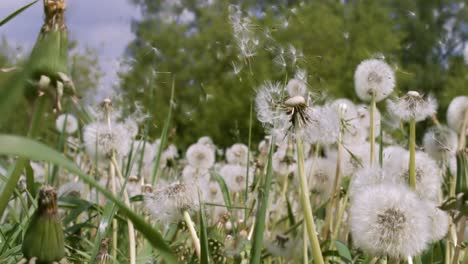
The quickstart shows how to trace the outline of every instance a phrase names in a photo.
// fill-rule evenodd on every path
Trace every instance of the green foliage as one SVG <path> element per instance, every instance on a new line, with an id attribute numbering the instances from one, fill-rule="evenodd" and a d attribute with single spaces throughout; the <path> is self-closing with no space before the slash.
<path id="1" fill-rule="evenodd" d="M 455 94 L 460 94 L 466 83 L 466 68 L 459 52 L 459 40 L 466 37 L 461 25 L 467 22 L 466 7 L 457 11 L 458 1 L 349 1 L 343 4 L 336 1 L 314 1 L 301 3 L 291 2 L 287 7 L 276 1 L 258 2 L 243 2 L 241 9 L 249 12 L 252 21 L 251 30 L 259 42 L 255 56 L 248 59 L 239 58 L 240 53 L 229 20 L 229 6 L 227 2 L 218 1 L 211 5 L 200 7 L 190 2 L 182 8 L 176 5 L 172 10 L 175 17 L 185 8 L 196 14 L 196 19 L 188 24 L 166 21 L 163 14 L 168 8 L 162 4 L 142 0 L 133 2 L 141 5 L 146 15 L 135 24 L 136 39 L 129 46 L 128 51 L 136 61 L 131 66 L 131 70 L 122 76 L 122 87 L 128 102 L 140 101 L 156 120 L 149 130 L 150 136 L 157 137 L 162 129 L 161 121 L 167 114 L 170 94 L 168 72 L 176 76 L 176 93 L 173 126 L 177 133 L 174 140 L 183 146 L 192 143 L 200 136 L 209 135 L 219 144 L 226 146 L 238 141 L 246 142 L 248 137 L 249 106 L 257 88 L 266 80 L 286 82 L 285 76 L 291 77 L 298 68 L 308 71 L 308 81 L 311 89 L 319 92 L 316 99 L 347 97 L 357 99 L 354 92 L 354 70 L 360 61 L 372 57 L 385 57 L 397 70 L 399 90 L 418 90 L 440 96 L 440 112 L 445 111 L 446 107 Z M 277 62 L 282 49 L 286 54 L 291 44 L 304 55 L 293 64 L 285 54 L 286 67 L 280 67 Z M 262 137 L 264 129 L 254 123 L 252 138 L 255 143 Z M 445 26 L 450 19 L 455 20 L 453 28 L 449 33 Z M 234 66 L 242 69 L 239 74 L 233 74 Z"/>

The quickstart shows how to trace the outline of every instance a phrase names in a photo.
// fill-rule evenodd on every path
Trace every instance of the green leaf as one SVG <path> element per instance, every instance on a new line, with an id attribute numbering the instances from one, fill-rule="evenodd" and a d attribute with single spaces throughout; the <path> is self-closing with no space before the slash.
<path id="1" fill-rule="evenodd" d="M 351 263 L 352 261 L 352 257 L 350 252 L 347 246 L 342 242 L 338 240 L 335 240 L 334 243 L 339 255 L 342 259 L 348 263 Z"/>
<path id="2" fill-rule="evenodd" d="M 151 243 L 153 247 L 157 249 L 162 257 L 165 258 L 168 263 L 177 263 L 176 258 L 173 254 L 169 246 L 164 240 L 160 233 L 152 227 L 140 216 L 135 213 L 120 200 L 109 191 L 103 187 L 90 176 L 82 171 L 79 167 L 60 153 L 43 144 L 30 139 L 18 136 L 4 135 L 0 135 L 0 155 L 16 155 L 25 157 L 29 159 L 38 160 L 45 160 L 61 166 L 77 176 L 82 180 L 90 185 L 109 199 L 121 210 L 122 214 L 132 221 L 138 231 Z"/>
<path id="3" fill-rule="evenodd" d="M 269 156 L 266 174 L 264 178 L 263 185 L 259 190 L 258 195 L 258 200 L 259 202 L 256 217 L 254 229 L 253 239 L 252 246 L 250 263 L 255 264 L 259 264 L 261 259 L 261 254 L 263 246 L 263 237 L 265 226 L 265 221 L 268 204 L 269 195 L 272 179 L 272 165 L 273 147 L 275 144 L 274 139 L 272 139 L 269 152 Z"/>
<path id="4" fill-rule="evenodd" d="M 15 11 L 2 20 L 0 22 L 0 27 L 2 26 L 15 17 L 24 11 L 31 6 L 35 4 L 38 0 L 35 0 L 24 6 Z"/>

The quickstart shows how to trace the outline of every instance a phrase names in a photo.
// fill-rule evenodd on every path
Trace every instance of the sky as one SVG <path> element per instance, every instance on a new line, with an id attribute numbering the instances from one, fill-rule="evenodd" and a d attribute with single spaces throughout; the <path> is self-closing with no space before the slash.
<path id="1" fill-rule="evenodd" d="M 100 64 L 105 75 L 99 86 L 99 91 L 97 97 L 102 98 L 106 96 L 110 96 L 112 92 L 110 88 L 116 81 L 116 74 L 119 68 L 119 60 L 122 56 L 128 43 L 134 38 L 130 25 L 133 19 L 139 19 L 141 15 L 139 8 L 131 4 L 129 0 L 67 0 L 66 20 L 71 40 L 78 40 L 78 49 L 83 51 L 88 47 L 96 50 L 99 57 Z M 5 37 L 9 44 L 16 45 L 20 45 L 24 50 L 29 51 L 33 46 L 43 21 L 43 13 L 42 0 L 40 0 L 34 5 L 0 28 L 0 37 Z M 13 12 L 31 1 L 32 0 L 0 0 L 0 20 Z"/>

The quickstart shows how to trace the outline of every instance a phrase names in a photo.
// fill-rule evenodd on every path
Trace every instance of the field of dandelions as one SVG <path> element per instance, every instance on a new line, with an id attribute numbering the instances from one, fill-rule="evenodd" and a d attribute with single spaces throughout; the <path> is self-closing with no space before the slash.
<path id="1" fill-rule="evenodd" d="M 468 98 L 466 94 L 453 98 L 445 117 L 436 116 L 437 98 L 417 91 L 396 94 L 397 82 L 393 68 L 382 58 L 367 58 L 353 69 L 355 91 L 360 101 L 354 102 L 345 98 L 319 100 L 308 82 L 308 73 L 298 68 L 294 76 L 285 76 L 285 82 L 267 82 L 255 89 L 253 122 L 260 122 L 265 127 L 265 136 L 255 149 L 249 144 L 237 143 L 226 149 L 219 148 L 209 136 L 203 136 L 184 150 L 167 142 L 171 112 L 166 119 L 157 121 L 165 126 L 160 138 L 147 138 L 141 128 L 141 116 L 124 114 L 116 103 L 107 98 L 97 105 L 82 105 L 75 90 L 81 84 L 71 81 L 67 64 L 67 29 L 64 18 L 65 1 L 44 1 L 45 21 L 27 64 L 3 87 L 0 109 L 11 109 L 9 99 L 25 89 L 33 89 L 35 109 L 27 136 L 0 134 L 1 165 L 0 170 L 0 262 L 6 263 L 340 263 L 468 263 L 465 238 L 467 207 L 465 195 L 468 191 L 468 155 L 466 147 L 468 128 Z M 249 28 L 250 20 L 239 8 L 231 6 L 229 19 L 238 42 L 239 56 L 248 68 L 258 43 Z M 59 140 L 55 145 L 44 145 L 34 137 L 45 115 L 54 116 Z M 428 118 L 433 124 L 420 139 L 416 139 L 416 124 Z M 63 104 L 75 104 L 78 114 L 62 111 Z M 43 108 L 45 101 L 53 102 L 53 108 Z M 2 24 L 13 18 L 13 13 Z"/>

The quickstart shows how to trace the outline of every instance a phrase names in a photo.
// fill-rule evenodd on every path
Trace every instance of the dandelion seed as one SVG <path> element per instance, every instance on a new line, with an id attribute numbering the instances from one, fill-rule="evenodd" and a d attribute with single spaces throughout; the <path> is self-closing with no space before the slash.
<path id="1" fill-rule="evenodd" d="M 370 60 L 365 60 L 359 64 L 356 70 L 354 75 L 355 85 L 355 89 L 357 94 L 360 99 L 367 101 L 371 100 L 373 93 L 377 102 L 385 98 L 393 91 L 395 84 L 395 78 L 394 73 L 391 67 L 382 60 L 374 59 L 368 59 Z"/>
<path id="2" fill-rule="evenodd" d="M 413 91 L 409 91 L 406 95 L 394 101 L 392 100 L 387 100 L 387 104 L 388 110 L 398 117 L 402 120 L 407 122 L 413 119 L 417 122 L 421 121 L 435 114 L 437 107 L 437 103 L 435 99 L 430 95 L 426 100 L 417 92 Z"/>
<path id="3" fill-rule="evenodd" d="M 76 132 L 78 128 L 78 120 L 71 114 L 62 114 L 56 118 L 56 127 L 57 131 L 61 132 L 63 131 L 68 134 L 72 134 Z"/>
<path id="4" fill-rule="evenodd" d="M 426 249 L 431 238 L 430 231 L 431 225 L 427 209 L 414 193 L 402 186 L 392 185 L 379 185 L 367 189 L 357 193 L 352 202 L 350 209 L 350 217 L 351 231 L 355 246 L 370 254 L 378 256 L 389 256 L 395 258 L 404 258 L 419 255 L 422 251 Z"/>
<path id="5" fill-rule="evenodd" d="M 431 229 L 430 229 L 432 237 L 431 238 L 432 241 L 438 241 L 444 238 L 448 231 L 449 227 L 449 220 L 450 222 L 449 216 L 447 213 L 439 209 L 435 203 L 426 200 L 425 204 L 429 213 L 429 216 L 431 225 Z"/>

